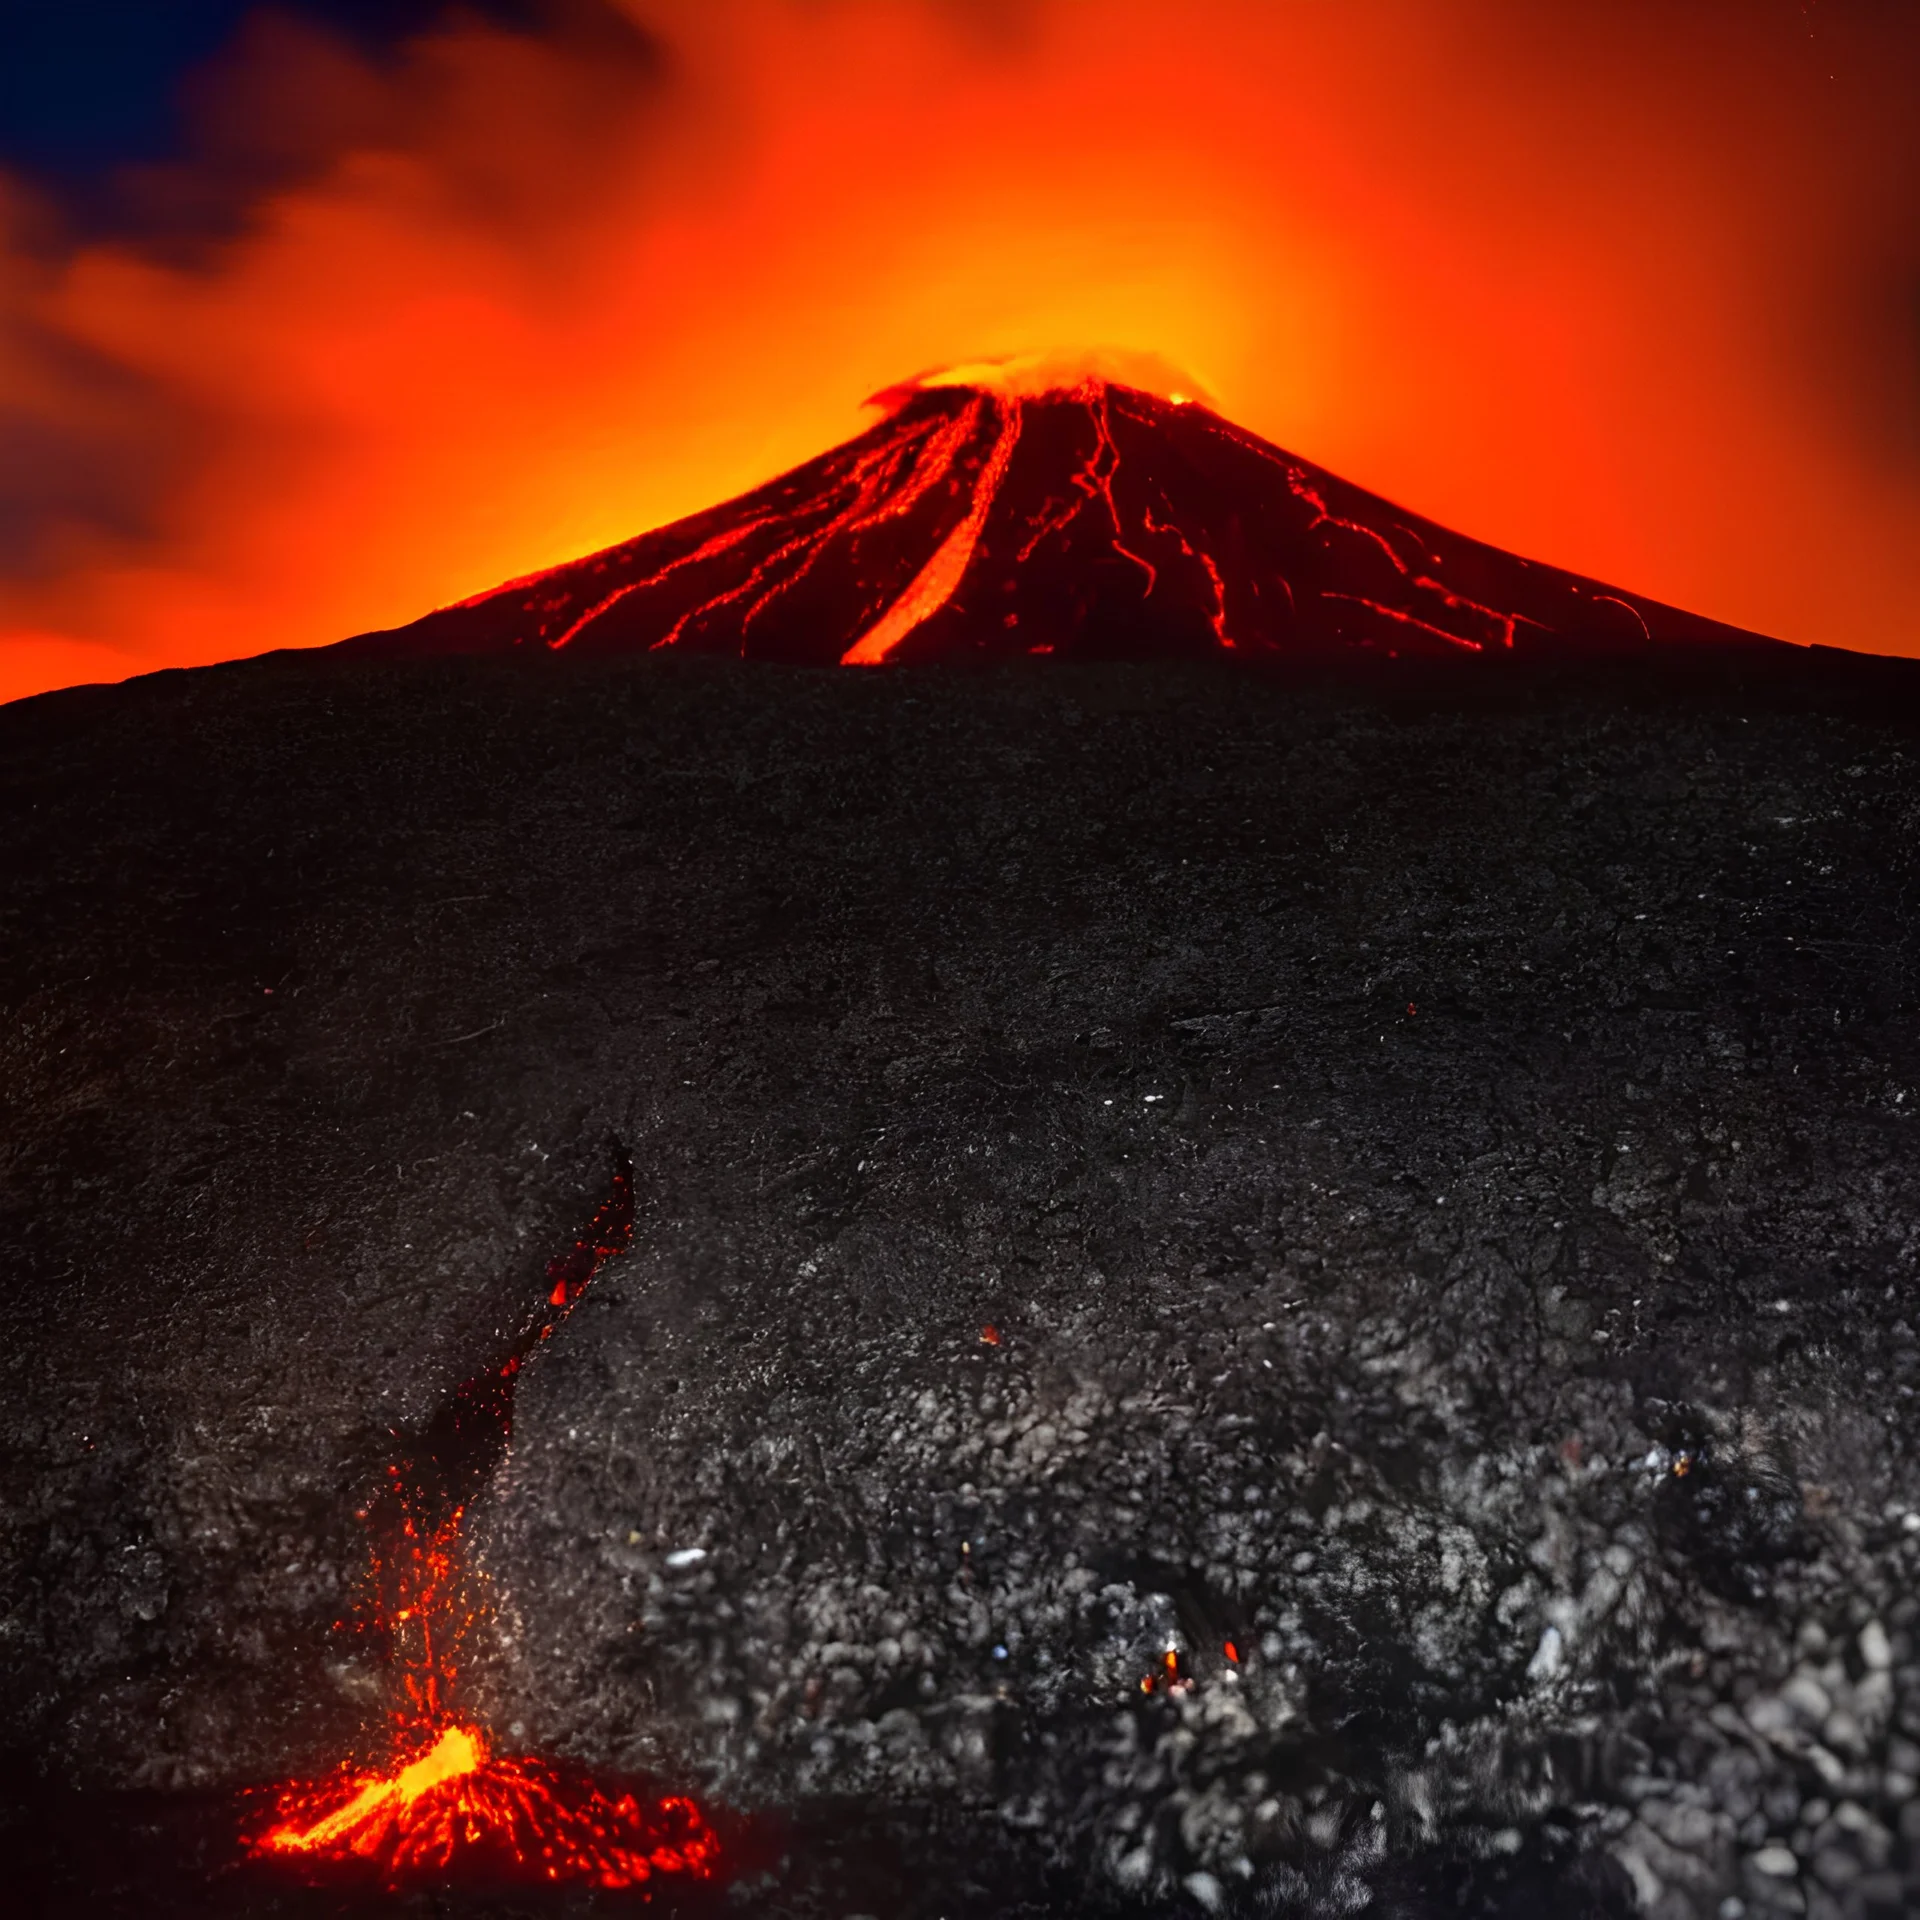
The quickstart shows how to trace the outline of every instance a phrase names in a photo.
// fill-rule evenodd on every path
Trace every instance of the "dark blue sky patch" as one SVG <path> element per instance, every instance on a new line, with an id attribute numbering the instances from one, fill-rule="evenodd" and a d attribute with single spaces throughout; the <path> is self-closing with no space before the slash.
<path id="1" fill-rule="evenodd" d="M 254 0 L 0 0 L 0 161 L 58 181 L 78 182 L 131 162 L 167 160 L 183 153 L 189 135 L 178 106 L 182 82 L 191 71 L 230 42 Z M 441 0 L 299 0 L 282 8 L 335 29 L 373 53 L 389 50 L 449 10 Z M 465 9 L 519 28 L 531 25 L 539 10 L 535 0 L 471 0 Z"/>

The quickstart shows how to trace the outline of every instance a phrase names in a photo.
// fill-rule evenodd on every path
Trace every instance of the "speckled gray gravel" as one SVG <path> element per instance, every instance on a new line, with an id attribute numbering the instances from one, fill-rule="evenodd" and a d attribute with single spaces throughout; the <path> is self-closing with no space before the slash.
<path id="1" fill-rule="evenodd" d="M 498 1629 L 469 1684 L 507 1742 L 666 1774 L 735 1809 L 944 1835 L 890 1855 L 889 1913 L 1033 1910 L 1289 1913 L 1898 1914 L 1920 1902 L 1920 1477 L 1915 1461 L 1917 706 L 1833 698 L 1792 678 L 1713 691 L 1564 684 L 1491 697 L 1129 670 L 991 678 L 777 674 L 607 662 L 563 678 L 480 662 L 383 670 L 285 658 L 0 711 L 1 1096 L 0 1733 L 20 1777 L 186 1793 L 323 1765 L 353 1739 L 383 1679 L 344 1617 L 361 1558 L 354 1512 L 386 1440 L 489 1355 L 603 1185 L 612 1138 L 634 1154 L 638 1236 L 523 1377 L 510 1460 L 473 1521 Z M 854 1911 L 799 1855 L 735 1890 L 750 1911 Z"/>

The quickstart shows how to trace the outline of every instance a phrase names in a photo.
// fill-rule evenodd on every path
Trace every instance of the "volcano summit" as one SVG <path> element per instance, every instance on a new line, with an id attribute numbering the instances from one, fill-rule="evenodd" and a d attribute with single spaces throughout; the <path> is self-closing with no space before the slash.
<path id="1" fill-rule="evenodd" d="M 1767 645 L 1752 635 L 1499 551 L 1412 514 L 1252 435 L 1202 405 L 1091 375 L 1049 383 L 969 369 L 904 384 L 875 397 L 886 416 L 864 434 L 748 494 L 614 547 L 510 583 L 396 629 L 344 642 L 350 650 L 385 654 L 680 651 L 816 665 L 1008 660 L 1033 655 L 1094 659 L 1198 658 L 1227 652 L 1309 662 L 1353 657 L 1612 656 L 1666 643 Z"/>

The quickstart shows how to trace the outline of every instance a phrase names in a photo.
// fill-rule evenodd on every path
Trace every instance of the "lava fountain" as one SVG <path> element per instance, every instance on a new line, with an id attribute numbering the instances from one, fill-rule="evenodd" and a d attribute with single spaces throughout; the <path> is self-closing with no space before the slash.
<path id="1" fill-rule="evenodd" d="M 547 1267 L 548 1292 L 499 1364 L 465 1381 L 389 1464 L 380 1491 L 364 1512 L 373 1548 L 371 1588 L 376 1624 L 389 1646 L 398 1685 L 385 1768 L 364 1772 L 347 1765 L 334 1778 L 290 1784 L 278 1793 L 274 1822 L 249 1841 L 255 1856 L 318 1867 L 369 1867 L 392 1887 L 425 1878 L 588 1883 L 609 1889 L 643 1889 L 661 1875 L 709 1879 L 720 1861 L 719 1841 L 694 1802 L 681 1796 L 655 1798 L 567 1763 L 495 1751 L 486 1731 L 459 1711 L 457 1685 L 464 1649 L 484 1614 L 484 1597 L 464 1571 L 463 1525 L 472 1500 L 503 1460 L 510 1436 L 515 1383 L 526 1358 L 561 1325 L 603 1266 L 630 1245 L 634 1214 L 631 1163 L 620 1158 L 609 1194 L 573 1247 Z"/>

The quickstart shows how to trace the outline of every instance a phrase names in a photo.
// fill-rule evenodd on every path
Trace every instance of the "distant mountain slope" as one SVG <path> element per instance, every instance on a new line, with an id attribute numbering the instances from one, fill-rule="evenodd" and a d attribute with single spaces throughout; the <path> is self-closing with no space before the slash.
<path id="1" fill-rule="evenodd" d="M 907 385 L 880 397 L 889 414 L 866 433 L 746 495 L 598 553 L 504 585 L 403 627 L 343 643 L 357 653 L 612 652 L 674 650 L 817 665 L 1000 659 L 1034 655 L 1095 659 L 1198 657 L 1229 652 L 1296 658 L 1613 654 L 1669 643 L 1762 646 L 1777 644 L 1450 533 L 1257 438 L 1202 406 L 1092 377 L 1035 392 L 970 385 Z"/>

